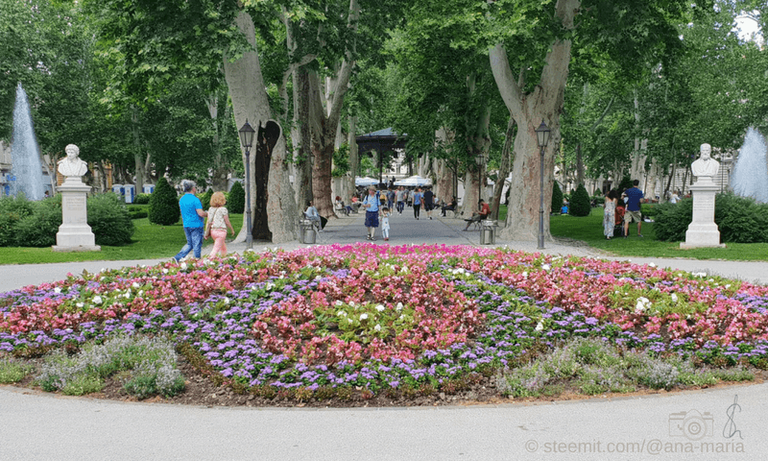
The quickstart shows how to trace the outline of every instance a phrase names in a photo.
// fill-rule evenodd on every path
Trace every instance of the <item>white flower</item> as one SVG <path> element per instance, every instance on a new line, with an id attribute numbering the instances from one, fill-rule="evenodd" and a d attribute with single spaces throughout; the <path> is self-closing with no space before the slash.
<path id="1" fill-rule="evenodd" d="M 368 314 L 366 313 L 364 313 L 360 315 L 360 320 L 363 321 L 361 320 L 366 320 L 368 318 Z"/>
<path id="2" fill-rule="evenodd" d="M 186 270 L 188 266 L 187 265 L 186 263 L 181 263 L 180 265 L 180 269 L 182 270 Z"/>
<path id="3" fill-rule="evenodd" d="M 131 297 L 131 291 L 129 288 L 124 295 L 125 298 L 128 299 Z"/>
<path id="4" fill-rule="evenodd" d="M 679 302 L 678 301 L 678 296 L 674 293 L 672 293 L 671 296 L 672 301 L 675 303 Z"/>
<path id="5" fill-rule="evenodd" d="M 526 271 L 525 270 L 522 274 L 523 279 L 524 278 L 527 278 L 528 276 L 528 272 Z"/>
<path id="6" fill-rule="evenodd" d="M 730 284 L 726 284 L 724 287 L 725 289 L 729 289 L 731 286 Z"/>
<path id="7" fill-rule="evenodd" d="M 224 299 L 224 304 L 228 305 L 230 303 L 230 299 L 226 297 Z"/>
<path id="8" fill-rule="evenodd" d="M 647 264 L 649 265 L 647 266 L 652 267 L 656 267 L 656 264 L 652 262 Z"/>
<path id="9" fill-rule="evenodd" d="M 138 297 L 142 297 L 144 293 L 144 291 L 142 290 L 140 290 L 137 295 Z"/>
<path id="10" fill-rule="evenodd" d="M 378 332 L 381 331 L 381 326 L 378 324 L 376 324 L 376 327 L 375 325 L 374 330 Z"/>
<path id="11" fill-rule="evenodd" d="M 99 305 L 103 303 L 103 301 L 102 297 L 97 295 L 93 299 L 93 303 L 97 305 Z"/>
<path id="12" fill-rule="evenodd" d="M 275 284 L 270 282 L 268 282 L 265 286 L 266 289 L 269 290 L 273 289 L 275 286 Z"/>
<path id="13" fill-rule="evenodd" d="M 544 264 L 541 266 L 543 270 L 548 271 L 552 268 L 551 267 L 549 264 Z"/>
<path id="14" fill-rule="evenodd" d="M 163 269 L 162 272 L 164 274 L 168 274 L 169 270 L 168 272 L 168 269 Z"/>
<path id="15" fill-rule="evenodd" d="M 704 277 L 707 275 L 705 272 L 694 272 L 696 273 L 691 273 L 692 276 L 697 277 L 703 278 Z"/>
<path id="16" fill-rule="evenodd" d="M 61 289 L 60 287 L 57 287 L 53 289 L 54 293 L 59 294 L 60 294 L 62 290 Z"/>
<path id="17" fill-rule="evenodd" d="M 84 303 L 80 302 L 78 302 L 77 304 L 76 302 L 76 307 L 81 308 L 85 307 L 84 306 Z"/>
<path id="18" fill-rule="evenodd" d="M 647 298 L 643 297 L 639 297 L 637 301 L 635 312 L 637 313 L 641 313 L 643 312 L 652 305 L 651 301 Z"/>
<path id="19" fill-rule="evenodd" d="M 133 282 L 132 285 L 133 288 L 139 288 L 140 286 L 141 285 L 137 282 Z"/>
<path id="20" fill-rule="evenodd" d="M 343 317 L 347 316 L 346 312 L 341 310 L 337 312 L 337 316 L 342 317 Z"/>
<path id="21" fill-rule="evenodd" d="M 344 305 L 343 304 L 343 302 L 339 300 L 337 300 L 336 302 L 335 300 L 335 305 L 338 306 Z"/>
<path id="22" fill-rule="evenodd" d="M 381 305 L 383 304 L 379 304 L 375 307 L 378 312 L 383 312 L 385 310 L 385 306 Z"/>
<path id="23" fill-rule="evenodd" d="M 536 326 L 535 329 L 535 331 L 543 331 L 544 327 L 544 326 L 542 322 L 543 321 L 539 321 Z"/>
<path id="24" fill-rule="evenodd" d="M 404 315 L 405 314 L 401 314 L 399 318 L 401 320 L 403 320 L 405 318 Z"/>
<path id="25" fill-rule="evenodd" d="M 351 318 L 347 318 L 348 323 L 352 323 L 355 321 Z"/>
<path id="26" fill-rule="evenodd" d="M 398 313 L 399 312 L 402 311 L 403 307 L 403 304 L 401 302 L 397 302 L 399 303 L 396 305 L 396 309 Z"/>

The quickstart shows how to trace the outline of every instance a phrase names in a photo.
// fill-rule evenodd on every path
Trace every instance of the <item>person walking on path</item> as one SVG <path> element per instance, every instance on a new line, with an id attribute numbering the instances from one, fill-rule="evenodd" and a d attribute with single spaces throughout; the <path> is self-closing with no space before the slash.
<path id="1" fill-rule="evenodd" d="M 204 228 L 204 218 L 209 215 L 203 210 L 201 201 L 195 196 L 196 186 L 193 181 L 186 180 L 182 182 L 182 187 L 185 193 L 183 197 L 179 200 L 179 205 L 183 222 L 183 227 L 185 232 L 187 243 L 174 258 L 177 262 L 188 255 L 193 250 L 195 258 L 200 258 L 201 254 Z"/>
<path id="2" fill-rule="evenodd" d="M 394 190 L 390 187 L 387 193 L 387 208 L 391 210 L 392 210 L 395 202 L 396 195 Z"/>
<path id="3" fill-rule="evenodd" d="M 214 241 L 214 245 L 209 257 L 213 257 L 217 255 L 223 256 L 227 256 L 226 236 L 227 238 L 227 227 L 234 237 L 235 233 L 228 217 L 228 209 L 225 207 L 226 199 L 222 191 L 218 191 L 213 194 L 210 201 L 211 206 L 208 211 L 208 217 L 207 226 L 204 238 L 212 237 Z"/>
<path id="4" fill-rule="evenodd" d="M 605 237 L 609 240 L 614 236 L 615 218 L 615 212 L 617 199 L 615 190 L 610 190 L 605 194 L 604 205 L 604 215 L 603 224 Z"/>
<path id="5" fill-rule="evenodd" d="M 426 191 L 424 192 L 423 197 L 424 208 L 426 212 L 428 219 L 432 220 L 431 213 L 434 207 L 433 205 L 434 201 L 434 195 L 430 187 L 427 187 Z"/>
<path id="6" fill-rule="evenodd" d="M 379 195 L 374 186 L 369 186 L 368 195 L 363 200 L 362 207 L 366 209 L 365 226 L 367 229 L 367 240 L 375 241 L 375 230 L 379 225 L 379 211 L 381 205 Z"/>
<path id="7" fill-rule="evenodd" d="M 633 182 L 633 187 L 628 189 L 624 192 L 627 197 L 627 202 L 626 211 L 624 219 L 624 238 L 628 237 L 629 224 L 633 221 L 637 221 L 637 231 L 638 237 L 643 237 L 641 230 L 642 221 L 640 201 L 644 196 L 643 192 L 637 187 L 639 184 L 639 180 L 635 179 Z"/>
<path id="8" fill-rule="evenodd" d="M 403 211 L 405 206 L 405 201 L 406 193 L 403 186 L 400 186 L 397 191 L 396 194 L 396 209 L 399 214 L 402 214 Z"/>
<path id="9" fill-rule="evenodd" d="M 421 203 L 422 203 L 423 195 L 420 191 L 422 190 L 417 188 L 415 193 L 413 195 L 413 202 L 414 216 L 416 220 L 419 220 Z"/>

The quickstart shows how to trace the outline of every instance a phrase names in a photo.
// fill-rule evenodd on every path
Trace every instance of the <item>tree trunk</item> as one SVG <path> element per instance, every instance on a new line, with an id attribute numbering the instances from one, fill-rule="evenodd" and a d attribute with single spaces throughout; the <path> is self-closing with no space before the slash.
<path id="1" fill-rule="evenodd" d="M 551 240 L 549 229 L 549 208 L 551 200 L 555 154 L 560 141 L 559 118 L 564 102 L 564 92 L 571 52 L 571 41 L 557 39 L 550 47 L 546 57 L 539 84 L 535 86 L 531 93 L 524 93 L 525 86 L 517 82 L 510 68 L 506 51 L 500 43 L 490 50 L 490 60 L 495 80 L 507 107 L 519 127 L 514 145 L 515 156 L 512 172 L 512 181 L 505 228 L 500 231 L 500 237 L 509 240 L 537 241 L 538 237 L 540 201 L 543 195 L 544 209 L 544 235 L 546 240 Z M 564 28 L 568 30 L 573 29 L 573 17 L 580 4 L 579 0 L 558 0 L 556 8 L 557 15 L 562 21 Z M 548 144 L 544 151 L 544 171 L 540 166 L 539 150 L 535 130 L 543 120 L 551 130 Z M 543 194 L 538 186 L 542 174 L 544 179 Z"/>
<path id="2" fill-rule="evenodd" d="M 514 119 L 510 117 L 508 122 L 508 126 L 505 135 L 505 142 L 501 154 L 501 161 L 491 203 L 491 216 L 494 220 L 498 219 L 502 193 L 504 188 L 506 179 L 509 173 L 511 163 L 513 138 L 515 123 Z"/>
<path id="3" fill-rule="evenodd" d="M 265 125 L 271 115 L 256 46 L 254 24 L 248 13 L 241 11 L 236 18 L 236 25 L 254 49 L 245 53 L 232 63 L 228 56 L 224 55 L 224 71 L 232 102 L 236 125 L 241 128 L 247 120 L 255 130 Z M 298 214 L 292 187 L 289 182 L 288 171 L 285 160 L 286 146 L 284 136 L 281 134 L 270 156 L 270 167 L 267 191 L 266 213 L 273 243 L 281 243 L 297 239 L 295 225 Z M 256 162 L 255 141 L 251 150 L 250 161 L 250 207 L 254 209 L 256 201 L 255 166 Z M 236 241 L 243 241 L 248 232 L 253 232 L 253 228 L 248 229 L 245 220 Z M 245 152 L 243 148 L 243 162 L 245 163 Z"/>
<path id="4" fill-rule="evenodd" d="M 313 159 L 312 153 L 310 148 L 311 144 L 309 119 L 310 107 L 310 87 L 307 67 L 300 67 L 294 73 L 294 123 L 295 127 L 294 148 L 296 152 L 294 187 L 296 191 L 296 199 L 300 209 L 304 211 L 307 203 L 313 199 L 312 171 Z"/>
<path id="5" fill-rule="evenodd" d="M 142 193 L 146 169 L 145 168 L 145 164 L 146 156 L 142 153 L 144 152 L 143 145 L 139 131 L 139 112 L 137 107 L 133 106 L 131 108 L 131 112 L 133 131 L 134 153 L 134 163 L 135 183 L 136 193 Z"/>
<path id="6" fill-rule="evenodd" d="M 344 178 L 345 185 L 342 197 L 346 205 L 351 203 L 351 197 L 355 194 L 356 190 L 354 181 L 358 170 L 359 170 L 359 158 L 358 147 L 356 141 L 356 128 L 357 116 L 349 116 L 348 119 L 349 131 L 347 135 L 347 141 L 349 148 L 349 166 L 350 170 Z"/>

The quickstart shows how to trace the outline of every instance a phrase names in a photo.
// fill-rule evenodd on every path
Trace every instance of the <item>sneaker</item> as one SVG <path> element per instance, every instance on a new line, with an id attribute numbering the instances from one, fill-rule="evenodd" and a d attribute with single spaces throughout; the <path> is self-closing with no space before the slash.
<path id="1" fill-rule="evenodd" d="M 644 236 L 642 234 L 638 234 L 638 237 L 642 238 Z"/>
<path id="2" fill-rule="evenodd" d="M 432 220 L 432 217 L 430 215 L 429 219 Z"/>
<path id="3" fill-rule="evenodd" d="M 374 237 L 373 237 L 369 240 L 374 241 L 377 239 Z"/>

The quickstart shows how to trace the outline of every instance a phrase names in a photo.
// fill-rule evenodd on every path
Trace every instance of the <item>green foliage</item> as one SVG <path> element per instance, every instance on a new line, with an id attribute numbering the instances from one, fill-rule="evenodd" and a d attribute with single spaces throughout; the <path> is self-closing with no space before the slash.
<path id="1" fill-rule="evenodd" d="M 590 197 L 583 184 L 580 184 L 577 189 L 573 193 L 570 202 L 569 214 L 579 217 L 589 216 L 591 209 Z"/>
<path id="2" fill-rule="evenodd" d="M 82 395 L 100 391 L 103 387 L 105 379 L 116 374 L 127 375 L 128 379 L 124 387 L 128 392 L 142 399 L 158 394 L 168 396 L 176 395 L 184 390 L 184 380 L 176 365 L 177 357 L 172 345 L 168 340 L 158 337 L 116 336 L 101 344 L 88 344 L 76 356 L 68 356 L 66 352 L 60 349 L 45 357 L 41 372 L 36 379 L 44 390 L 50 392 L 60 390 L 67 395 Z"/>
<path id="3" fill-rule="evenodd" d="M 203 209 L 206 210 L 211 207 L 210 206 L 210 201 L 213 194 L 213 190 L 212 189 L 208 189 L 207 191 L 200 195 L 198 195 L 199 200 L 200 199 L 202 206 Z"/>
<path id="4" fill-rule="evenodd" d="M 37 202 L 32 202 L 33 214 L 27 216 L 17 222 L 13 231 L 16 237 L 12 245 L 30 247 L 45 247 L 54 245 L 56 242 L 56 235 L 62 222 L 61 196 L 59 195 Z"/>
<path id="5" fill-rule="evenodd" d="M 0 359 L 0 384 L 9 384 L 18 382 L 25 378 L 31 371 L 33 367 L 15 361 L 10 359 Z"/>
<path id="6" fill-rule="evenodd" d="M 627 175 L 623 177 L 622 178 L 618 186 L 618 192 L 621 193 L 632 187 L 633 187 L 633 181 L 631 177 Z"/>
<path id="7" fill-rule="evenodd" d="M 29 201 L 21 194 L 17 197 L 3 197 L 0 201 L 0 246 L 10 246 L 15 244 L 16 238 L 15 228 L 19 221 L 33 213 L 33 203 Z"/>
<path id="8" fill-rule="evenodd" d="M 150 198 L 148 218 L 151 223 L 161 225 L 172 225 L 178 222 L 181 214 L 178 202 L 178 198 L 175 191 L 164 177 L 161 177 L 158 182 Z"/>
<path id="9" fill-rule="evenodd" d="M 238 180 L 232 186 L 228 194 L 227 207 L 230 213 L 235 213 L 240 214 L 244 212 L 245 206 L 245 191 L 242 185 Z"/>
<path id="10" fill-rule="evenodd" d="M 341 177 L 348 173 L 350 169 L 349 158 L 349 148 L 348 144 L 344 143 L 339 148 L 334 151 L 333 156 L 333 164 L 332 177 Z"/>
<path id="11" fill-rule="evenodd" d="M 93 195 L 88 199 L 88 223 L 92 230 L 95 236 L 96 244 L 116 246 L 130 243 L 133 234 L 135 230 L 131 215 L 128 210 L 123 200 L 114 193 L 105 193 Z"/>
<path id="12" fill-rule="evenodd" d="M 553 181 L 553 190 L 551 204 L 551 213 L 559 213 L 563 202 L 563 193 L 557 181 Z M 511 186 L 509 189 L 511 190 Z"/>
<path id="13" fill-rule="evenodd" d="M 757 204 L 753 199 L 740 197 L 730 193 L 716 195 L 715 208 L 715 222 L 718 226 L 722 242 L 743 243 L 757 243 L 768 242 L 768 204 Z M 656 239 L 666 241 L 684 241 L 688 226 L 692 220 L 692 199 L 685 199 L 675 204 L 669 203 L 658 205 L 655 219 Z"/>
<path id="14" fill-rule="evenodd" d="M 658 204 L 645 203 L 641 203 L 641 211 L 643 218 L 654 218 L 656 214 Z"/>
<path id="15" fill-rule="evenodd" d="M 141 194 L 137 194 L 135 198 L 133 203 L 136 205 L 148 205 L 152 194 L 148 194 L 142 193 Z"/>

